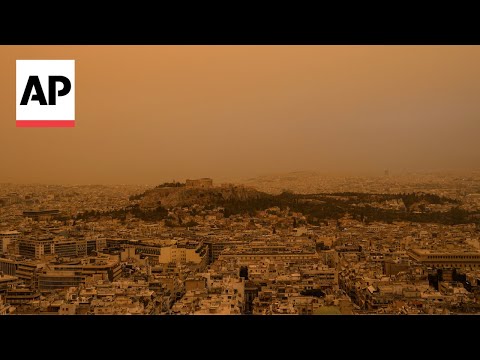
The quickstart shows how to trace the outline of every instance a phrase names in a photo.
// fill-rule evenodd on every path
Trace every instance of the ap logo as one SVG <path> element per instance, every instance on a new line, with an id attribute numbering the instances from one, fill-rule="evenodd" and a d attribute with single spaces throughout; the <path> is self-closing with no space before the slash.
<path id="1" fill-rule="evenodd" d="M 16 60 L 16 127 L 75 127 L 75 60 Z"/>

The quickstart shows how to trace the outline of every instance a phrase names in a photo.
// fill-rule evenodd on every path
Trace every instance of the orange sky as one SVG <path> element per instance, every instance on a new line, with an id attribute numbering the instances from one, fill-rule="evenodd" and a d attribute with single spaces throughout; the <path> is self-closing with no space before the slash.
<path id="1" fill-rule="evenodd" d="M 168 180 L 209 176 L 215 179 L 233 179 L 271 173 L 304 170 L 381 174 L 386 167 L 391 171 L 478 168 L 480 161 L 480 46 L 0 46 L 0 165 L 0 182 L 45 183 L 157 183 Z M 15 128 L 15 59 L 76 59 L 76 128 Z"/>

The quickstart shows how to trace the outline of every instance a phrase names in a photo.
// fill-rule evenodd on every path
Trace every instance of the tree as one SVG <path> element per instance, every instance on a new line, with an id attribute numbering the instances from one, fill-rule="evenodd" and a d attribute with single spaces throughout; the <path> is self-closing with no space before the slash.
<path id="1" fill-rule="evenodd" d="M 194 227 L 200 225 L 196 222 L 191 220 L 192 221 L 189 221 L 186 223 L 185 224 L 186 227 Z"/>
<path id="2" fill-rule="evenodd" d="M 248 280 L 248 267 L 246 266 L 241 266 L 240 268 L 239 277 L 242 278 L 242 277 L 246 280 Z"/>
<path id="3" fill-rule="evenodd" d="M 167 219 L 166 221 L 165 219 L 165 226 L 170 227 L 175 227 L 175 225 L 172 221 Z"/>

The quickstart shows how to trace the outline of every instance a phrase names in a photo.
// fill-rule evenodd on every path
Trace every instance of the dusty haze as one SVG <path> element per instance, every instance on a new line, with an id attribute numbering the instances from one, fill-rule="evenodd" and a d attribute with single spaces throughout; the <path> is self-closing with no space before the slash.
<path id="1" fill-rule="evenodd" d="M 0 165 L 0 182 L 41 183 L 132 183 L 155 184 L 168 180 L 209 176 L 215 179 L 233 179 L 277 172 L 313 170 L 325 173 L 333 172 L 381 174 L 387 167 L 389 172 L 477 168 L 480 163 L 480 46 L 0 46 Z M 16 59 L 76 59 L 76 128 L 15 128 L 15 63 Z"/>

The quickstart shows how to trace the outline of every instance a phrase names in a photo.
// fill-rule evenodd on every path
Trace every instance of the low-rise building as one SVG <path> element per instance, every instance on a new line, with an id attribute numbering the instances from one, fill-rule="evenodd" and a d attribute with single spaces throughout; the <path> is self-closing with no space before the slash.
<path id="1" fill-rule="evenodd" d="M 480 268 L 480 252 L 476 251 L 444 251 L 421 249 L 412 249 L 407 252 L 409 256 L 416 261 L 425 265 L 435 267 L 448 267 L 461 269 L 462 268 L 469 268 L 471 269 Z"/>

